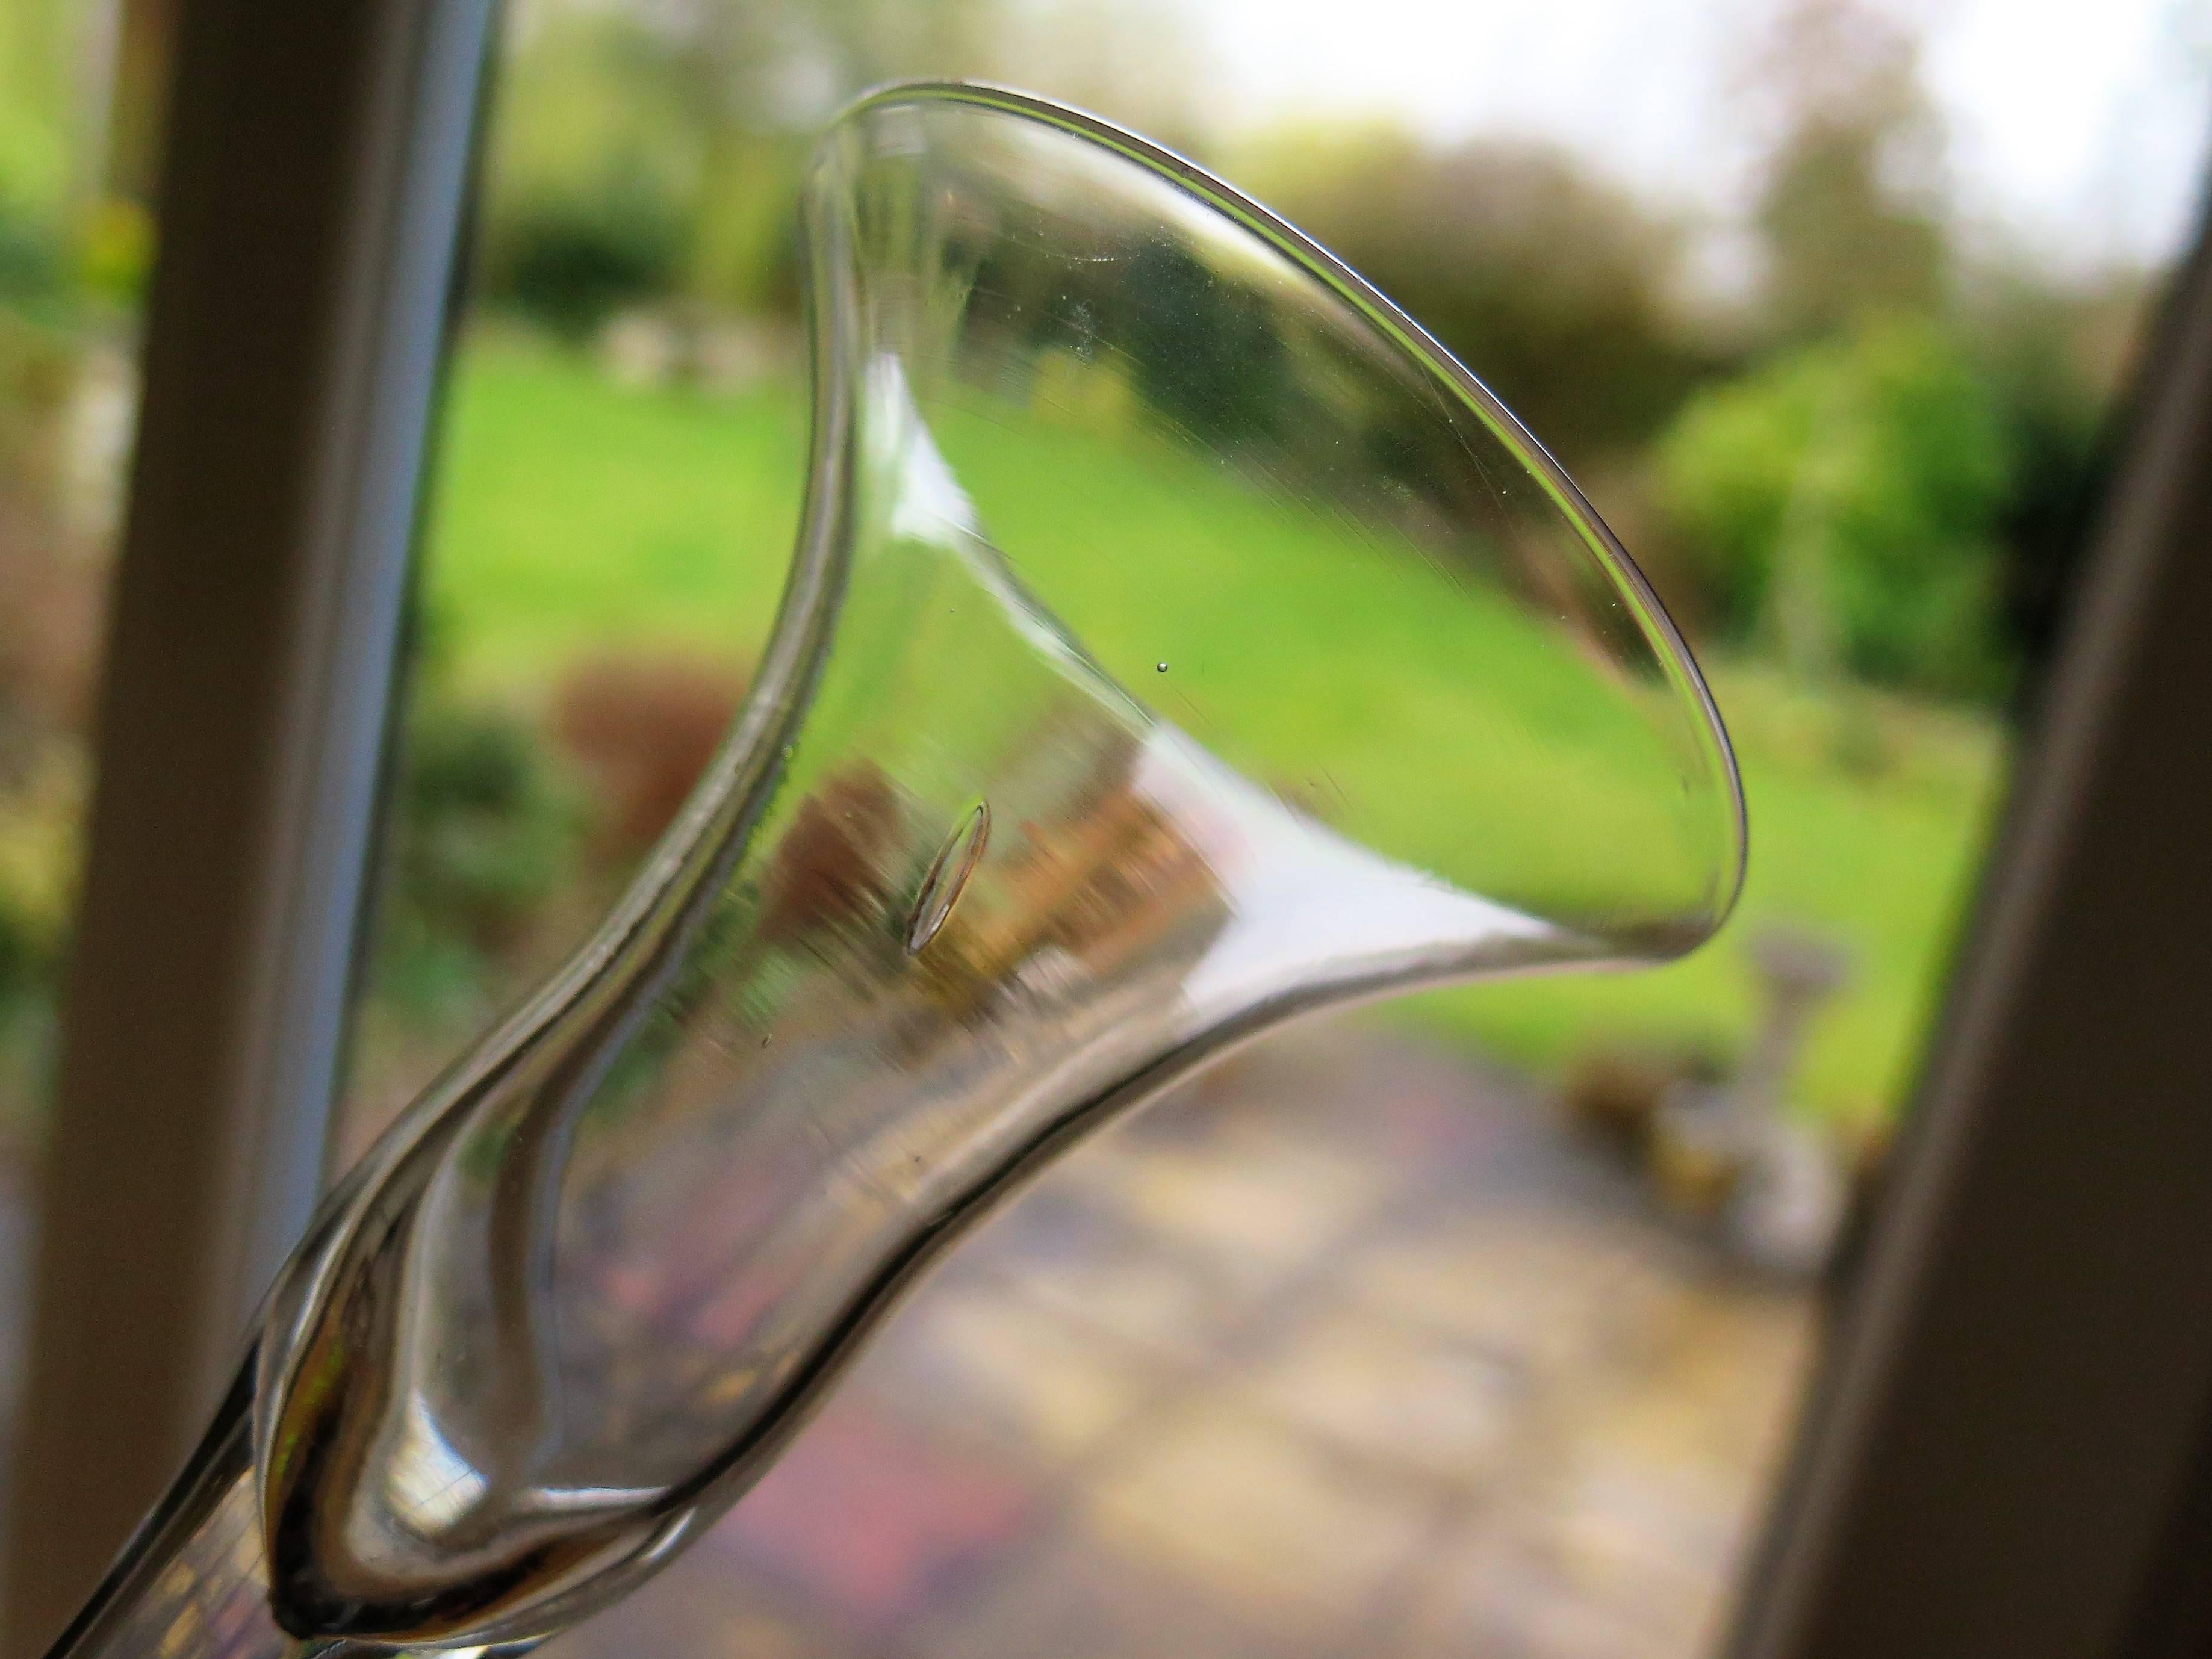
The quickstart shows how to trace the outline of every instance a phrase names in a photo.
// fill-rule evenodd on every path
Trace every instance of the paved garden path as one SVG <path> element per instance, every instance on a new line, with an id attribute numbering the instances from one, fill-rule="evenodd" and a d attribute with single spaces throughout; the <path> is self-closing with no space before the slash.
<path id="1" fill-rule="evenodd" d="M 1654 1218 L 1627 1173 L 1564 1134 L 1540 1098 L 1457 1057 L 1341 1024 L 1282 1036 L 1079 1152 L 965 1245 L 903 1310 L 781 1466 L 682 1563 L 642 1593 L 549 1650 L 564 1659 L 1008 1659 L 1328 1658 L 1472 1654 L 1515 1659 L 1695 1659 L 1708 1650 L 1800 1395 L 1815 1322 L 1808 1296 L 1747 1281 Z M 27 1208 L 19 1172 L 0 1181 L 0 1402 L 15 1389 Z"/>
<path id="2" fill-rule="evenodd" d="M 782 1464 L 686 1560 L 631 1601 L 562 1642 L 563 1659 L 728 1655 L 732 1659 L 935 1659 L 1482 1655 L 1516 1659 L 1691 1659 L 1708 1650 L 1801 1395 L 1816 1322 L 1808 1296 L 1747 1280 L 1654 1218 L 1628 1175 L 1564 1133 L 1541 1099 L 1455 1056 L 1340 1024 L 1281 1036 L 1079 1152 L 964 1246 L 904 1309 Z"/>

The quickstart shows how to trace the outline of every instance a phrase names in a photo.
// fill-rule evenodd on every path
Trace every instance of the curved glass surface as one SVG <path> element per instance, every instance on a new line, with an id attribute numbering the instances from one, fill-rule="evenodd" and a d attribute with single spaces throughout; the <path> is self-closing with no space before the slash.
<path id="1" fill-rule="evenodd" d="M 993 1202 L 1088 1129 L 1237 1041 L 1304 1009 L 1485 974 L 1673 954 L 1718 925 L 1741 874 L 1742 809 L 1725 739 L 1690 659 L 1642 580 L 1564 476 L 1494 399 L 1385 301 L 1304 238 L 1191 166 L 1082 115 L 1007 92 L 921 85 L 865 100 L 825 140 L 805 199 L 815 359 L 815 443 L 799 547 L 769 655 L 727 743 L 630 892 L 574 961 L 431 1088 L 333 1195 L 274 1291 L 252 1366 L 201 1463 L 76 1635 L 72 1650 L 125 1652 L 175 1622 L 179 1585 L 228 1615 L 223 1653 L 277 1652 L 281 1634 L 368 1646 L 527 1644 L 623 1594 L 744 1493 L 905 1284 Z M 1091 502 L 1193 555 L 1164 586 L 1158 560 L 1102 538 Z"/>
<path id="2" fill-rule="evenodd" d="M 880 497 L 918 501 L 1060 625 L 1153 726 L 1172 726 L 1297 811 L 1389 859 L 1545 921 L 1561 956 L 1669 955 L 1707 933 L 1734 896 L 1743 849 L 1741 803 L 1725 740 L 1688 653 L 1642 579 L 1566 477 L 1494 398 L 1395 308 L 1308 239 L 1191 165 L 1084 116 L 1008 94 L 951 88 L 895 91 L 864 105 L 841 125 L 822 158 L 810 207 L 818 316 L 847 312 L 861 331 L 816 342 L 881 447 Z M 1103 538 L 1137 518 L 1189 563 L 1160 592 L 1158 561 Z"/>

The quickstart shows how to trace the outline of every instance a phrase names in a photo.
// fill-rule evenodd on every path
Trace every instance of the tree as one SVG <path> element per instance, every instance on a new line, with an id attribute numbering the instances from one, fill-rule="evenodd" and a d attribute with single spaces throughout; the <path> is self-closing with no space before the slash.
<path id="1" fill-rule="evenodd" d="M 686 296 L 726 310 L 794 310 L 790 259 L 799 175 L 817 129 L 839 105 L 868 85 L 902 77 L 971 76 L 988 68 L 1001 0 L 744 0 L 540 1 L 517 8 L 506 46 L 487 210 L 487 285 L 574 333 L 589 330 L 615 305 L 654 296 Z"/>
<path id="2" fill-rule="evenodd" d="M 1437 151 L 1388 127 L 1359 132 L 1322 131 L 1280 133 L 1238 160 L 1238 177 L 1252 179 L 1259 194 L 1367 276 L 1481 377 L 1544 441 L 1571 462 L 1645 441 L 1713 365 L 1676 319 L 1670 300 L 1680 252 L 1679 228 L 1556 146 L 1485 139 Z"/>
<path id="3" fill-rule="evenodd" d="M 682 270 L 691 202 L 701 186 L 702 138 L 683 106 L 681 52 L 665 33 L 622 11 L 562 5 L 520 9 L 506 43 L 487 176 L 481 277 L 485 289 L 569 334 L 586 334 L 616 306 L 668 292 Z"/>
<path id="4" fill-rule="evenodd" d="M 1845 329 L 1866 315 L 1934 311 L 1942 305 L 1949 273 L 1942 126 L 1921 83 L 1916 40 L 1899 25 L 1856 0 L 1796 0 L 1751 61 L 1746 91 L 1771 137 L 1753 219 L 1767 258 L 1767 292 L 1774 321 L 1786 336 L 1805 337 Z"/>
<path id="5" fill-rule="evenodd" d="M 2072 577 L 2088 542 L 2094 507 L 2117 434 L 2109 418 L 2136 359 L 2145 310 L 2159 286 L 2148 273 L 2123 267 L 2058 278 L 2026 254 L 2002 250 L 1967 273 L 1959 317 L 1961 338 L 1996 400 L 2013 463 L 2011 482 L 1996 526 L 2005 553 L 2002 603 L 2004 629 L 2024 660 L 2040 660 L 2054 646 Z"/>

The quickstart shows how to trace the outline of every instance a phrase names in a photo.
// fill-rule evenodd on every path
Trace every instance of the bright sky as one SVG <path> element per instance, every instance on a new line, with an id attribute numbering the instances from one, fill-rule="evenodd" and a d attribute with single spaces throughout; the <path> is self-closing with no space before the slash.
<path id="1" fill-rule="evenodd" d="M 1165 8 L 1201 35 L 1239 125 L 1316 108 L 1334 113 L 1388 112 L 1441 138 L 1498 130 L 1552 134 L 1577 144 L 1603 167 L 1648 189 L 1724 211 L 1742 202 L 1749 147 L 1732 114 L 1729 83 L 1775 0 L 1173 0 Z M 1895 0 L 1887 8 L 1923 33 L 1924 72 L 1950 131 L 1950 173 L 1966 211 L 2004 222 L 2049 256 L 2088 263 L 2115 255 L 2162 258 L 2179 242 L 2192 215 L 2212 126 L 2212 0 Z"/>

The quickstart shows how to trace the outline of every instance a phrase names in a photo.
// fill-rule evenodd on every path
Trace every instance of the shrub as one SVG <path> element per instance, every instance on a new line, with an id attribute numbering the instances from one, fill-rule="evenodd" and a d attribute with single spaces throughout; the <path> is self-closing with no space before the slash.
<path id="1" fill-rule="evenodd" d="M 1872 680 L 1943 694 L 1986 696 L 2000 689 L 2004 671 L 1996 613 L 1997 563 L 1992 530 L 2008 487 L 2005 435 L 1992 399 L 1954 343 L 1930 321 L 1892 319 L 1774 358 L 1741 378 L 1697 394 L 1664 435 L 1656 455 L 1662 499 L 1689 548 L 1713 609 L 1739 636 L 1764 635 L 1803 668 L 1840 667 Z"/>
<path id="2" fill-rule="evenodd" d="M 1152 406 L 1202 440 L 1215 441 L 1272 437 L 1279 427 L 1290 374 L 1285 345 L 1264 295 L 1251 286 L 1227 280 L 1209 269 L 1194 251 L 1181 243 L 1153 239 L 1142 244 L 1129 258 L 1123 281 L 1135 302 L 1128 320 L 1139 392 Z"/>
<path id="3" fill-rule="evenodd" d="M 489 291 L 568 338 L 587 338 L 617 309 L 668 292 L 676 278 L 681 257 L 681 238 L 678 217 L 664 204 L 641 191 L 613 188 L 600 192 L 544 198 L 518 208 L 498 232 L 487 283 Z"/>
<path id="4" fill-rule="evenodd" d="M 392 973 L 410 984 L 464 977 L 458 964 L 495 956 L 514 945 L 574 870 L 574 816 L 570 798 L 535 731 L 524 719 L 507 711 L 440 701 L 419 708 L 410 724 L 397 786 L 386 903 Z M 425 964 L 444 964 L 428 975 Z"/>
<path id="5" fill-rule="evenodd" d="M 657 27 L 629 8 L 563 6 L 518 23 L 509 40 L 485 182 L 482 290 L 573 337 L 590 333 L 615 310 L 671 291 L 683 264 L 683 232 L 697 201 L 702 137 L 688 106 L 686 66 L 677 33 Z"/>
<path id="6" fill-rule="evenodd" d="M 46 295 L 59 285 L 65 267 L 58 239 L 46 222 L 9 210 L 0 204 L 0 298 L 20 301 Z"/>
<path id="7" fill-rule="evenodd" d="M 1348 131 L 1320 128 L 1274 134 L 1238 160 L 1237 176 L 1388 294 L 1488 385 L 1571 466 L 1645 442 L 1713 365 L 1678 311 L 1674 279 L 1680 266 L 1679 228 L 1562 148 L 1485 138 L 1437 150 L 1389 128 Z"/>

